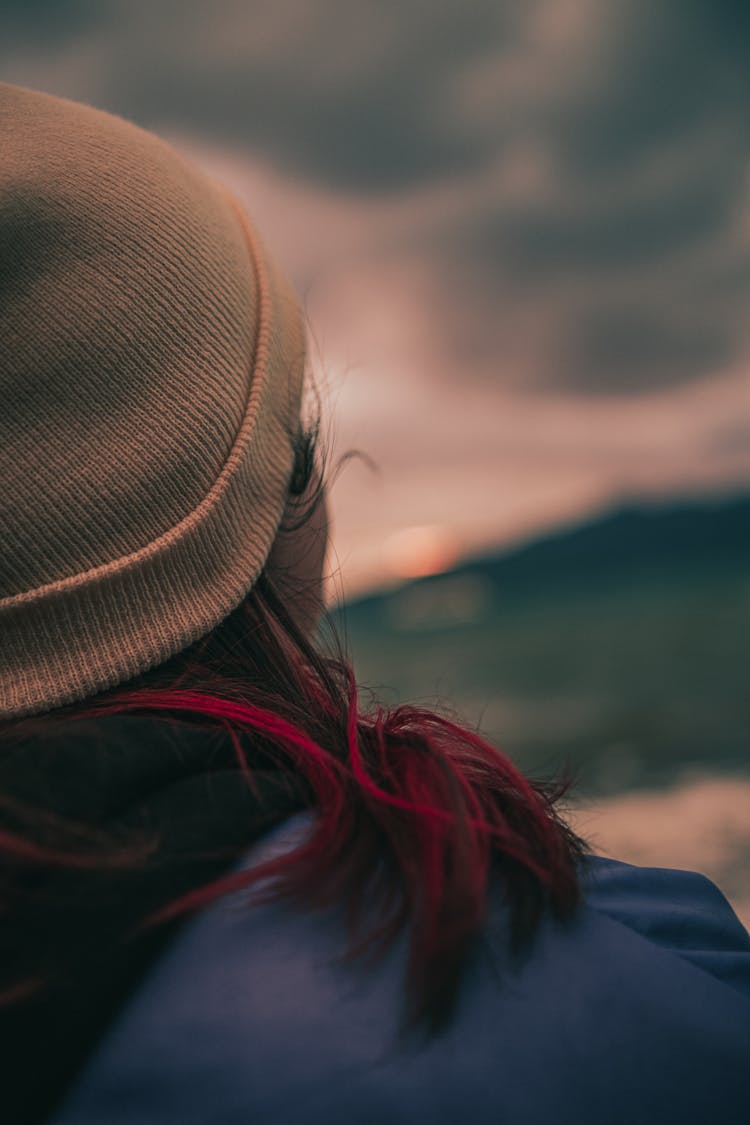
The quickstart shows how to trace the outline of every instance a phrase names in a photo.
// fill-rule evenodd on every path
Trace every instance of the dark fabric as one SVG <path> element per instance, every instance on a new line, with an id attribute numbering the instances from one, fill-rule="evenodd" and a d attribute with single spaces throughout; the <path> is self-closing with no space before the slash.
<path id="1" fill-rule="evenodd" d="M 401 934 L 382 962 L 361 972 L 339 962 L 346 915 L 339 902 L 326 911 L 302 911 L 279 903 L 245 906 L 231 894 L 210 905 L 183 928 L 125 1007 L 50 1125 L 519 1125 L 748 1125 L 750 1098 L 750 938 L 720 890 L 700 873 L 637 867 L 593 855 L 581 864 L 586 904 L 570 924 L 561 925 L 547 912 L 533 946 L 512 972 L 505 956 L 508 915 L 503 881 L 492 878 L 482 944 L 468 964 L 455 1021 L 423 1050 L 397 1050 L 394 1036 L 403 1001 L 409 934 Z M 249 867 L 303 844 L 315 826 L 315 811 L 296 814 L 253 846 L 241 863 Z"/>
<path id="2" fill-rule="evenodd" d="M 3 749 L 0 765 L 0 828 L 19 832 L 19 811 L 11 811 L 6 798 L 55 811 L 58 816 L 101 830 L 123 842 L 134 832 L 158 839 L 155 852 L 132 869 L 80 871 L 31 868 L 2 870 L 0 909 L 0 962 L 4 989 L 13 979 L 44 969 L 54 982 L 27 1000 L 0 1007 L 0 1057 L 2 1065 L 0 1118 L 8 1125 L 28 1125 L 47 1121 L 127 997 L 186 919 L 172 921 L 129 941 L 121 940 L 145 915 L 228 871 L 253 841 L 294 812 L 312 803 L 304 781 L 294 779 L 242 743 L 253 767 L 257 796 L 246 784 L 227 733 L 187 723 L 172 728 L 167 722 L 143 716 L 121 715 L 73 721 L 52 735 L 29 737 Z"/>

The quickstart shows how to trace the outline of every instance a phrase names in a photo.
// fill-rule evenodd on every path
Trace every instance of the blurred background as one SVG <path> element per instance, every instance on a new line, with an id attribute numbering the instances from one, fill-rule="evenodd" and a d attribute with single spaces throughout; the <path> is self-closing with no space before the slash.
<path id="1" fill-rule="evenodd" d="M 310 363 L 322 395 L 330 465 L 356 448 L 332 481 L 328 600 L 346 634 L 361 682 L 383 698 L 451 709 L 537 776 L 576 770 L 571 816 L 600 852 L 637 863 L 700 869 L 717 881 L 750 927 L 750 566 L 750 8 L 737 0 L 630 0 L 400 0 L 210 0 L 0 0 L 0 78 L 95 105 L 157 132 L 237 192 L 304 303 L 311 340 Z"/>

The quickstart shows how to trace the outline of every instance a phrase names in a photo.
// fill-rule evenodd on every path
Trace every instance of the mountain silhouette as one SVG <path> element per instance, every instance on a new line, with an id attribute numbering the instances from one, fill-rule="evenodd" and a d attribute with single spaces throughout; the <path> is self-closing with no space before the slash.
<path id="1" fill-rule="evenodd" d="M 370 593 L 349 603 L 357 610 L 366 611 L 408 590 L 436 588 L 451 579 L 474 577 L 493 587 L 499 595 L 544 591 L 552 593 L 575 588 L 594 589 L 625 581 L 673 577 L 677 582 L 711 569 L 745 567 L 750 578 L 750 493 L 708 499 L 691 497 L 659 503 L 633 501 L 620 505 L 601 516 L 556 531 L 510 549 L 475 556 L 442 573 L 413 580 L 392 591 Z"/>

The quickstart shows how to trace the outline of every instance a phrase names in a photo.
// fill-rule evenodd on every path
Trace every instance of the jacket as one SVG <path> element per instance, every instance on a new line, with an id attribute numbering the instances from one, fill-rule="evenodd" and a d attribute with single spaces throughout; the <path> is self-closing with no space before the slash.
<path id="1" fill-rule="evenodd" d="M 582 865 L 586 904 L 571 924 L 546 919 L 524 964 L 509 974 L 494 940 L 503 926 L 504 908 L 498 888 L 492 888 L 486 942 L 467 972 L 455 1024 L 422 1050 L 396 1051 L 393 1040 L 402 994 L 406 944 L 402 937 L 377 969 L 363 974 L 334 963 L 345 933 L 339 910 L 304 915 L 285 904 L 251 905 L 235 894 L 214 903 L 185 925 L 139 983 L 53 1118 L 52 1125 L 344 1125 L 399 1125 L 403 1123 L 522 1125 L 553 1121 L 560 1125 L 665 1125 L 744 1125 L 750 1118 L 750 938 L 722 893 L 708 878 L 692 872 L 636 866 L 592 855 Z M 256 863 L 293 845 L 310 826 L 312 813 L 305 809 L 288 817 L 249 848 L 240 865 Z"/>

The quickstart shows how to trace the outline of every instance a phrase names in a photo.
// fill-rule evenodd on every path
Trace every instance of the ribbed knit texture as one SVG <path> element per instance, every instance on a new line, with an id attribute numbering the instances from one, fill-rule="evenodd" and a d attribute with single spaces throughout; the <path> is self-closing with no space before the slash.
<path id="1" fill-rule="evenodd" d="M 35 714 L 94 695 L 158 664 L 202 637 L 239 604 L 262 570 L 283 514 L 293 462 L 293 442 L 298 430 L 305 359 L 304 323 L 293 290 L 271 262 L 253 226 L 232 194 L 157 137 L 116 116 L 60 98 L 0 82 L 0 718 Z"/>

